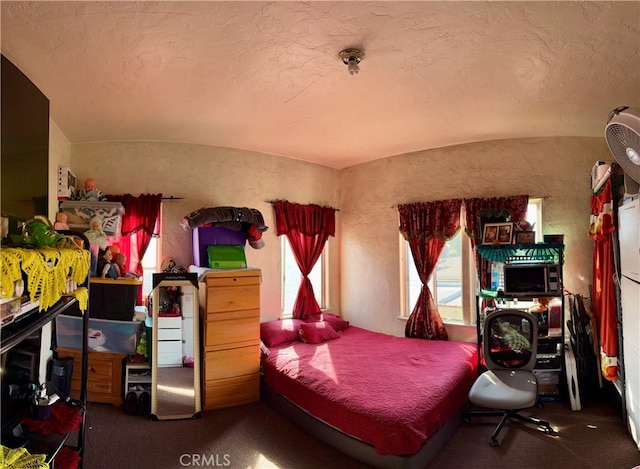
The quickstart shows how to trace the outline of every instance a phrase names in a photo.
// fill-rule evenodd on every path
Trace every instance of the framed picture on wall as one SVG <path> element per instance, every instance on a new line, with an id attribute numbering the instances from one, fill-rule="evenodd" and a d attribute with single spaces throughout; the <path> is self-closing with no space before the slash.
<path id="1" fill-rule="evenodd" d="M 488 223 L 484 225 L 483 232 L 482 244 L 511 244 L 513 240 L 513 222 L 503 222 L 501 223 Z"/>

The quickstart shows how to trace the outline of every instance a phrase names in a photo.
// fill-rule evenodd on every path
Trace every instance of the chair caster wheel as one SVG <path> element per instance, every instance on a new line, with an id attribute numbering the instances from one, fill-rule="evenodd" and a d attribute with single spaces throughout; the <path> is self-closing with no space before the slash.
<path id="1" fill-rule="evenodd" d="M 494 448 L 499 446 L 499 441 L 495 439 L 491 439 L 490 444 L 491 447 Z"/>

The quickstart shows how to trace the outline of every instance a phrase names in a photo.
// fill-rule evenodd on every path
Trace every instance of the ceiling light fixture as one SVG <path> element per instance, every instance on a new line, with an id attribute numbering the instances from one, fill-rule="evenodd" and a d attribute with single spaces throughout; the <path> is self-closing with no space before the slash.
<path id="1" fill-rule="evenodd" d="M 359 64 L 364 56 L 364 54 L 361 50 L 357 49 L 346 49 L 341 51 L 339 55 L 343 62 L 343 63 L 347 65 L 349 74 L 352 75 L 356 75 L 360 72 Z"/>

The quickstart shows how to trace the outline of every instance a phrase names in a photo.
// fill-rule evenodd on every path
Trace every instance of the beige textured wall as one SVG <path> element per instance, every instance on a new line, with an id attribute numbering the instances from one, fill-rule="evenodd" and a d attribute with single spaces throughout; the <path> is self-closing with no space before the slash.
<path id="1" fill-rule="evenodd" d="M 180 197 L 184 199 L 163 202 L 162 255 L 173 257 L 178 265 L 188 266 L 192 261 L 191 234 L 180 227 L 179 219 L 200 207 L 230 206 L 255 208 L 261 211 L 269 228 L 263 237 L 267 246 L 257 251 L 247 246 L 246 252 L 248 264 L 262 269 L 261 308 L 261 320 L 276 319 L 280 314 L 280 277 L 281 261 L 280 238 L 276 236 L 272 207 L 269 201 L 283 199 L 302 204 L 312 203 L 337 207 L 339 200 L 339 176 L 336 170 L 283 157 L 193 144 L 148 142 L 107 142 L 71 145 L 71 165 L 80 182 L 89 177 L 95 177 L 99 187 L 104 193 L 121 194 L 161 193 L 165 196 Z M 332 264 L 329 303 L 337 308 L 339 299 L 339 261 Z M 338 259 L 339 244 L 336 239 L 329 239 L 329 258 Z"/>
<path id="2" fill-rule="evenodd" d="M 397 319 L 400 311 L 398 213 L 397 204 L 455 198 L 503 196 L 525 194 L 534 197 L 544 197 L 542 233 L 564 233 L 566 246 L 564 275 L 565 285 L 571 292 L 588 294 L 591 275 L 592 242 L 587 235 L 590 206 L 590 170 L 596 160 L 611 160 L 604 138 L 540 138 L 486 142 L 437 149 L 397 156 L 349 168 L 340 172 L 341 202 L 341 304 L 343 316 L 354 324 L 397 335 L 403 335 L 405 322 Z M 452 328 L 454 338 L 468 337 L 468 331 L 456 331 Z"/>
<path id="3" fill-rule="evenodd" d="M 58 206 L 57 197 L 57 169 L 59 165 L 64 166 L 69 166 L 70 162 L 70 144 L 66 137 L 51 119 L 49 122 L 49 159 L 48 182 L 48 215 L 50 220 L 54 221 Z M 54 355 L 51 350 L 52 330 L 52 324 L 48 323 L 42 329 L 39 371 L 40 381 L 44 381 L 43 377 L 46 377 L 47 367 L 47 362 Z"/>
<path id="4" fill-rule="evenodd" d="M 50 219 L 54 221 L 58 206 L 57 195 L 57 170 L 58 166 L 70 166 L 70 157 L 71 147 L 69 141 L 53 121 L 50 120 L 49 145 L 49 166 L 48 189 L 48 214 Z"/>
<path id="5" fill-rule="evenodd" d="M 80 181 L 90 176 L 98 178 L 99 188 L 108 193 L 161 193 L 185 199 L 164 202 L 163 256 L 173 256 L 178 264 L 187 265 L 192 261 L 190 235 L 178 226 L 179 218 L 197 208 L 227 205 L 252 207 L 261 210 L 270 229 L 265 235 L 266 247 L 260 251 L 247 248 L 248 263 L 263 270 L 262 299 L 262 320 L 276 319 L 279 315 L 281 253 L 273 222 L 273 210 L 267 201 L 279 199 L 338 207 L 338 235 L 330 240 L 330 306 L 355 325 L 402 336 L 405 323 L 399 319 L 399 252 L 397 204 L 457 197 L 484 197 L 527 194 L 533 197 L 544 197 L 542 233 L 564 233 L 566 246 L 565 285 L 569 290 L 587 294 L 590 281 L 592 244 L 586 233 L 589 214 L 590 170 L 596 160 L 611 160 L 604 138 L 540 138 L 477 143 L 400 155 L 338 171 L 287 158 L 221 148 L 175 143 L 100 143 L 72 145 L 71 164 Z M 452 338 L 470 339 L 474 334 L 468 329 L 450 328 Z"/>

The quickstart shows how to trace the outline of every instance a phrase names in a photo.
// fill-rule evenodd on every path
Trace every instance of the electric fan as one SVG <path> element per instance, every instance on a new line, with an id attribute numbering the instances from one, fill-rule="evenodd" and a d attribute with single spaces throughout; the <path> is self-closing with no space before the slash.
<path id="1" fill-rule="evenodd" d="M 640 192 L 640 109 L 626 106 L 615 108 L 609 115 L 605 130 L 605 137 L 609 148 L 612 154 L 623 170 L 625 175 L 624 178 L 625 192 L 629 194 L 634 194 Z"/>

